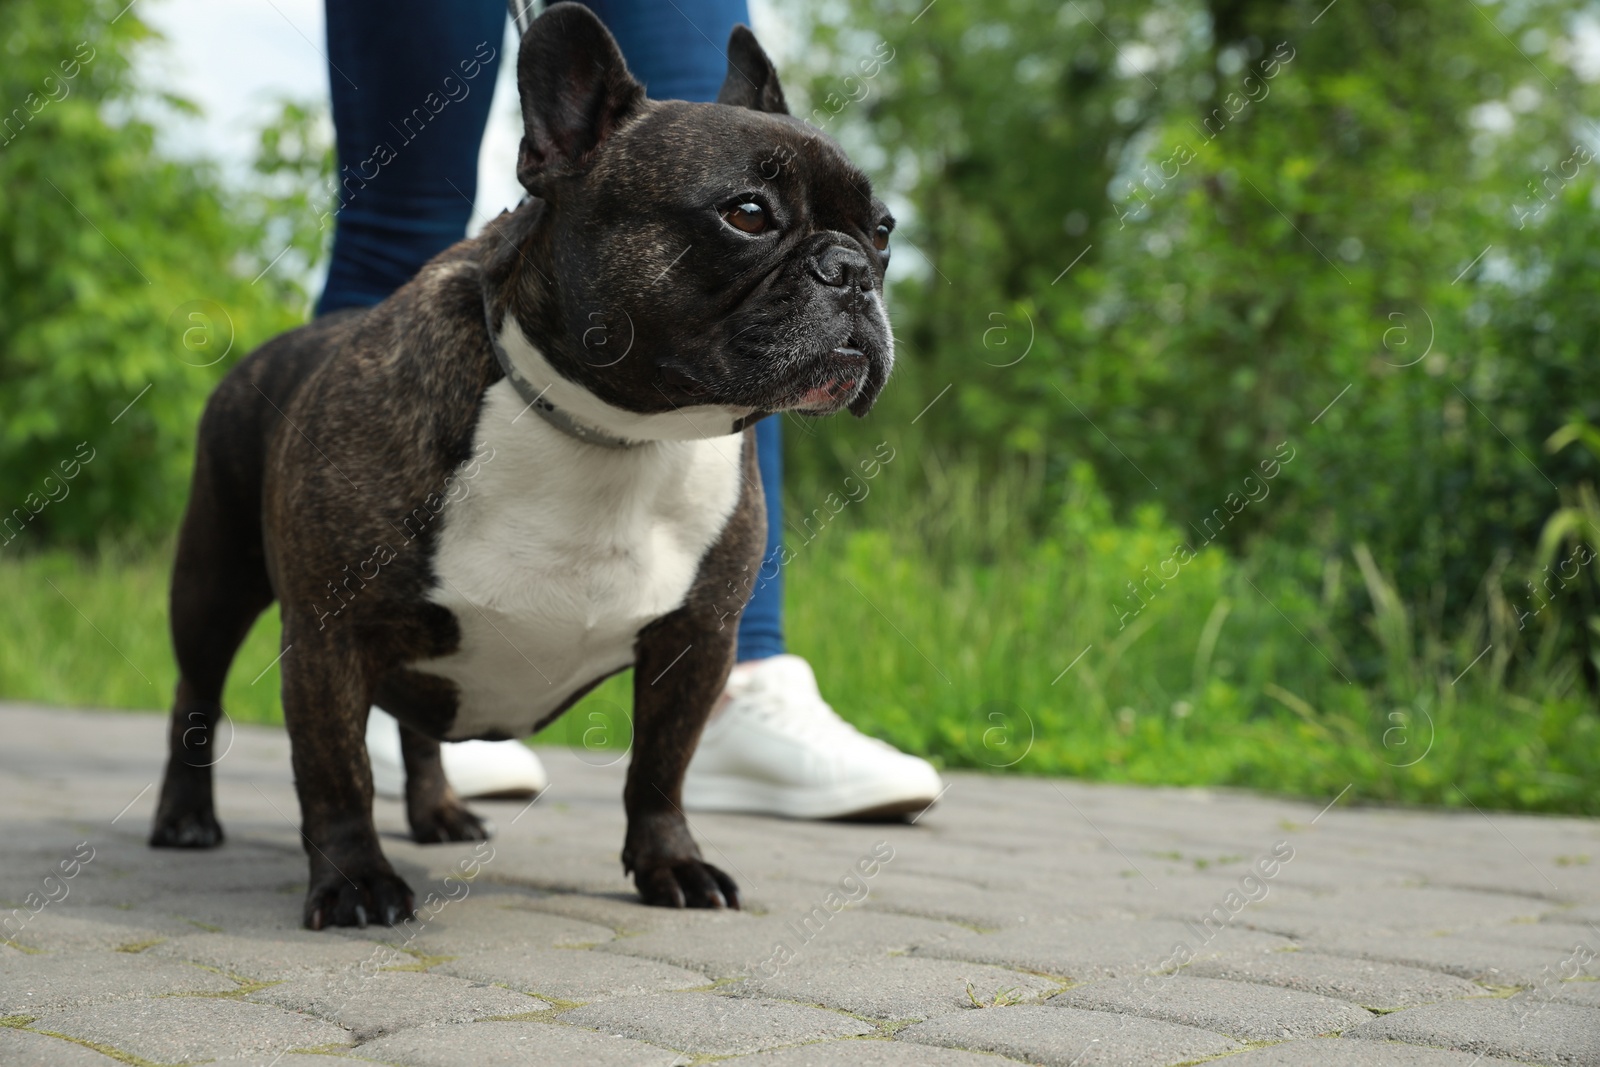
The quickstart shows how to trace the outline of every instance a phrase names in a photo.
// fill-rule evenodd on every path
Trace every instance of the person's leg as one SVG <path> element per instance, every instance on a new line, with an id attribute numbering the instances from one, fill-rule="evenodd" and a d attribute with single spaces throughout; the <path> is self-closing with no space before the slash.
<path id="1" fill-rule="evenodd" d="M 429 259 L 464 237 L 475 194 L 479 152 L 495 84 L 507 15 L 504 0 L 326 0 L 329 69 L 338 162 L 333 191 L 335 231 L 329 274 L 316 313 L 378 303 L 410 279 Z"/>
<path id="2" fill-rule="evenodd" d="M 633 75 L 643 83 L 650 98 L 686 100 L 692 102 L 714 102 L 727 72 L 726 44 L 734 25 L 750 22 L 747 0 L 581 0 L 596 13 L 615 37 Z"/>
<path id="3" fill-rule="evenodd" d="M 741 664 L 783 654 L 786 650 L 783 625 L 784 579 L 781 556 L 783 528 L 781 418 L 770 416 L 756 424 L 757 457 L 761 482 L 764 490 L 767 521 L 767 545 L 762 564 L 755 579 L 750 600 L 740 620 L 736 658 Z"/>

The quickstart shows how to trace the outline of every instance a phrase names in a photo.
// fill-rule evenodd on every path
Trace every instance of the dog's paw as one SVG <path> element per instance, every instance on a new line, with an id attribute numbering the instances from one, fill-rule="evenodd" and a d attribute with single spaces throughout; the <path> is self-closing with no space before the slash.
<path id="1" fill-rule="evenodd" d="M 220 846 L 224 840 L 223 829 L 211 810 L 193 810 L 172 814 L 158 813 L 148 845 L 157 848 L 181 848 L 200 849 Z"/>
<path id="2" fill-rule="evenodd" d="M 308 929 L 319 930 L 329 926 L 352 926 L 365 927 L 370 923 L 392 926 L 413 916 L 415 898 L 407 883 L 390 871 L 376 872 L 348 877 L 336 870 L 314 875 L 305 903 L 304 924 Z"/>
<path id="3" fill-rule="evenodd" d="M 487 840 L 490 835 L 484 822 L 464 805 L 457 803 L 441 806 L 427 813 L 410 815 L 409 820 L 413 840 L 421 844 Z"/>
<path id="4" fill-rule="evenodd" d="M 646 904 L 674 908 L 741 908 L 737 886 L 729 876 L 716 867 L 695 858 L 663 862 L 657 865 L 635 869 L 634 876 L 637 889 Z"/>

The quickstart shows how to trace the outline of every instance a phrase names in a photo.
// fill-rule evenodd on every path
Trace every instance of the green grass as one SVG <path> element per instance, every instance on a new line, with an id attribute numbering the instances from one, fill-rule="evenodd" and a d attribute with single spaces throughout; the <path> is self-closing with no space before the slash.
<path id="1" fill-rule="evenodd" d="M 901 456 L 853 490 L 861 498 L 830 514 L 851 487 L 816 489 L 815 511 L 802 493 L 791 504 L 788 612 L 791 647 L 814 662 L 826 695 L 856 725 L 943 765 L 1147 783 L 1240 786 L 1317 798 L 1395 802 L 1600 813 L 1600 729 L 1574 666 L 1524 642 L 1491 574 L 1481 605 L 1446 627 L 1419 619 L 1365 554 L 1316 561 L 1268 544 L 1238 560 L 1215 547 L 1202 549 L 1165 584 L 1149 581 L 1143 611 L 1127 619 L 1127 583 L 1156 572 L 1182 534 L 1153 509 L 1118 522 L 1083 468 L 1052 488 L 1023 474 L 986 480 L 972 468 Z M 0 698 L 147 710 L 167 706 L 175 679 L 166 630 L 167 553 L 107 549 L 91 559 L 57 552 L 0 556 L 0 583 L 12 608 L 0 620 Z M 276 613 L 268 613 L 241 649 L 224 701 L 241 721 L 279 722 Z M 629 679 L 608 681 L 539 739 L 596 747 L 626 744 Z M 1048 489 L 1061 503 L 1050 520 L 1030 523 Z M 1330 620 L 1365 617 L 1354 636 Z"/>
<path id="2" fill-rule="evenodd" d="M 790 570 L 793 643 L 812 660 L 840 710 L 864 728 L 951 766 L 997 767 L 1129 782 L 1240 786 L 1330 799 L 1350 784 L 1352 799 L 1592 813 L 1600 809 L 1600 722 L 1572 664 L 1518 644 L 1515 612 L 1497 597 L 1498 575 L 1486 580 L 1484 603 L 1447 634 L 1420 623 L 1362 551 L 1346 562 L 1302 559 L 1267 546 L 1243 563 L 1214 548 L 1203 550 L 1120 629 L 1127 583 L 1168 557 L 1181 535 L 1151 509 L 1119 525 L 1084 470 L 1075 473 L 1053 520 L 1041 534 L 1021 535 L 1016 517 L 1031 510 L 1043 488 L 1020 477 L 984 483 L 973 468 L 929 465 L 915 477 L 909 471 L 858 506 L 877 527 L 831 530 L 802 550 Z M 1329 619 L 1366 616 L 1360 640 L 1341 641 Z M 1509 670 L 1514 651 L 1526 661 L 1522 672 Z M 1305 581 L 1307 569 L 1321 570 L 1320 582 Z"/>

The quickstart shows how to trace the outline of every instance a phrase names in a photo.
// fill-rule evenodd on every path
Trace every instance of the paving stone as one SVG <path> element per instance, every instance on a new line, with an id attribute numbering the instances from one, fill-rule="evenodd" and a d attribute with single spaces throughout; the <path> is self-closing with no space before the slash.
<path id="1" fill-rule="evenodd" d="M 381 966 L 390 954 L 364 940 L 345 938 L 327 931 L 282 930 L 247 934 L 196 933 L 168 939 L 151 947 L 143 955 L 203 964 L 259 981 L 276 981 L 316 974 L 327 974 L 358 970 L 362 965 Z"/>
<path id="2" fill-rule="evenodd" d="M 910 951 L 920 946 L 965 940 L 974 936 L 974 931 L 952 923 L 860 907 L 847 909 L 832 916 L 812 938 L 804 943 L 802 955 L 873 956 Z M 804 938 L 819 914 L 826 914 L 826 908 L 815 911 L 773 916 L 791 932 L 791 944 Z"/>
<path id="3" fill-rule="evenodd" d="M 1569 954 L 1563 951 L 1477 940 L 1454 936 L 1425 937 L 1373 934 L 1354 926 L 1350 931 L 1316 939 L 1306 944 L 1308 950 L 1442 971 L 1490 986 L 1532 986 L 1556 972 Z M 1600 956 L 1583 968 L 1587 975 L 1600 977 Z"/>
<path id="4" fill-rule="evenodd" d="M 360 1067 L 361 1061 L 337 1052 L 289 1053 L 278 1051 L 260 1051 L 232 1057 L 217 1062 L 227 1067 Z"/>
<path id="5" fill-rule="evenodd" d="M 170 863 L 157 867 L 145 862 L 148 849 L 142 837 L 148 825 L 135 827 L 131 817 L 108 836 L 102 820 L 92 829 L 86 826 L 61 834 L 46 852 L 34 851 L 32 856 L 19 857 L 19 868 L 41 874 L 57 868 L 60 861 L 95 850 L 74 878 L 65 881 L 67 896 L 44 913 L 59 915 L 147 906 L 157 913 L 181 913 L 176 892 L 202 875 L 214 893 L 229 893 L 282 879 L 274 870 L 282 867 L 284 855 L 248 843 L 225 852 L 207 852 L 204 856 L 171 854 Z M 181 922 L 179 915 L 167 914 L 167 918 Z M 128 918 L 125 913 L 119 917 L 124 924 Z"/>
<path id="6" fill-rule="evenodd" d="M 216 850 L 166 850 L 166 862 L 156 867 L 142 862 L 149 850 L 144 838 L 149 824 L 137 829 L 138 840 L 119 842 L 107 848 L 103 866 L 100 856 L 85 871 L 93 904 L 113 904 L 132 901 L 166 905 L 164 910 L 180 919 L 193 918 L 189 904 L 202 901 L 183 891 L 202 879 L 210 890 L 203 900 L 226 900 L 236 894 L 250 896 L 266 888 L 270 892 L 297 881 L 303 894 L 305 874 L 295 877 L 294 855 L 275 847 L 267 835 L 236 841 L 230 828 L 227 848 Z M 272 827 L 270 836 L 286 843 L 298 834 L 294 826 L 280 820 Z M 222 818 L 237 825 L 223 806 Z"/>
<path id="7" fill-rule="evenodd" d="M 1544 921 L 1546 922 L 1527 922 L 1471 929 L 1466 935 L 1475 940 L 1516 945 L 1525 947 L 1546 949 L 1553 953 L 1569 953 L 1580 946 L 1600 957 L 1600 927 L 1588 924 Z"/>
<path id="8" fill-rule="evenodd" d="M 480 952 L 435 966 L 431 973 L 447 974 L 480 982 L 501 983 L 521 992 L 540 995 L 553 1000 L 584 1002 L 607 996 L 632 995 L 706 987 L 712 981 L 703 973 L 649 959 L 610 953 L 554 949 L 508 949 L 489 952 Z"/>
<path id="9" fill-rule="evenodd" d="M 1126 892 L 1118 885 L 1095 885 L 1093 893 L 1073 893 L 1067 906 L 1059 894 L 1046 895 L 1006 888 L 996 889 L 945 878 L 897 875 L 885 878 L 882 885 L 874 888 L 873 905 L 890 911 L 989 928 L 1051 921 L 1060 917 L 1065 909 L 1074 918 L 1087 920 L 1125 918 L 1132 916 Z"/>
<path id="10" fill-rule="evenodd" d="M 1191 925 L 1170 920 L 1120 920 L 1112 921 L 1054 924 L 1027 924 L 993 933 L 917 947 L 914 955 L 994 964 L 1084 980 L 1150 973 L 1185 962 L 1185 956 L 1174 952 L 1182 944 L 1195 959 L 1225 953 L 1236 955 L 1272 951 L 1292 944 L 1283 937 L 1234 927 L 1225 928 L 1206 939 L 1208 932 Z"/>
<path id="11" fill-rule="evenodd" d="M 115 1067 L 117 1061 L 86 1047 L 67 1040 L 12 1028 L 0 1028 L 0 1062 L 9 1067 Z"/>
<path id="12" fill-rule="evenodd" d="M 1062 1007 L 1024 1006 L 978 1009 L 942 1016 L 905 1028 L 895 1035 L 899 1041 L 991 1052 L 1047 1067 L 1070 1067 L 1092 1063 L 1097 1067 L 1162 1067 L 1211 1057 L 1240 1047 L 1226 1036 L 1190 1027 L 1145 1018 Z"/>
<path id="13" fill-rule="evenodd" d="M 306 891 L 306 874 L 288 857 L 283 857 L 274 877 L 262 877 L 262 883 L 278 882 L 276 888 L 259 888 L 230 892 L 195 891 L 195 886 L 210 886 L 206 874 L 196 874 L 189 882 L 175 884 L 164 893 L 159 907 L 182 906 L 184 918 L 177 929 L 169 932 L 169 936 L 199 932 L 276 936 L 301 931 L 302 906 Z M 338 939 L 355 940 L 354 931 L 322 931 Z M 231 820 L 227 823 L 230 839 L 224 849 L 233 847 L 231 835 L 246 832 L 246 828 L 233 829 L 237 821 Z"/>
<path id="14" fill-rule="evenodd" d="M 1600 901 L 1592 900 L 1587 903 L 1583 903 L 1548 914 L 1543 921 L 1552 922 L 1591 924 L 1600 924 Z"/>
<path id="15" fill-rule="evenodd" d="M 459 901 L 445 903 L 434 917 L 419 916 L 414 927 L 398 927 L 395 941 L 407 940 L 411 946 L 431 954 L 460 954 L 493 949 L 586 946 L 612 940 L 616 934 L 609 926 L 567 918 L 528 907 L 529 898 L 521 895 L 481 895 L 476 892 Z"/>
<path id="16" fill-rule="evenodd" d="M 30 1028 L 90 1040 L 148 1060 L 170 1064 L 234 1058 L 245 1055 L 351 1044 L 350 1036 L 338 1026 L 270 1006 L 231 999 L 176 997 L 113 1003 L 44 1016 L 33 1023 Z"/>
<path id="17" fill-rule="evenodd" d="M 1215 1062 L 1221 1067 L 1503 1067 L 1516 1061 L 1447 1050 L 1376 1041 L 1359 1041 L 1340 1038 L 1313 1038 L 1290 1041 L 1229 1056 Z"/>
<path id="18" fill-rule="evenodd" d="M 917 827 L 878 825 L 868 828 L 846 827 L 845 832 L 818 836 L 812 833 L 776 848 L 771 837 L 749 838 L 725 857 L 739 869 L 728 868 L 739 883 L 745 906 L 758 913 L 781 914 L 806 910 L 832 893 L 858 904 L 878 901 L 890 886 L 916 876 L 904 866 L 906 857 L 915 856 L 928 861 L 940 850 L 937 841 Z M 875 873 L 864 878 L 855 868 L 864 863 Z M 882 859 L 887 846 L 899 849 L 887 860 Z M 960 848 L 968 865 L 973 858 L 968 849 Z M 740 822 L 752 828 L 760 823 L 748 818 Z M 725 836 L 720 845 L 726 850 L 729 843 Z"/>
<path id="19" fill-rule="evenodd" d="M 563 1013 L 558 1018 L 565 1023 L 619 1034 L 685 1052 L 718 1055 L 752 1052 L 819 1038 L 857 1036 L 873 1032 L 873 1027 L 839 1014 L 800 1005 L 699 993 L 679 993 L 609 999 Z"/>
<path id="20" fill-rule="evenodd" d="M 874 961 L 848 960 L 816 961 L 781 970 L 774 978 L 757 976 L 721 990 L 732 995 L 767 996 L 843 1010 L 858 1015 L 889 1020 L 921 1019 L 974 1006 L 973 998 L 988 1004 L 1003 994 L 1012 1003 L 1037 1000 L 1039 996 L 1060 989 L 1057 982 L 1034 975 L 966 962 L 898 956 Z"/>
<path id="21" fill-rule="evenodd" d="M 581 1064 L 585 1067 L 674 1067 L 688 1062 L 688 1057 L 628 1038 L 549 1023 L 514 1021 L 486 1021 L 410 1029 L 362 1045 L 352 1053 L 357 1057 L 405 1067 L 526 1067 L 531 1064 Z M 323 1066 L 334 1067 L 338 1061 Z"/>
<path id="22" fill-rule="evenodd" d="M 797 866 L 787 871 L 764 871 L 759 891 L 746 892 L 743 881 L 739 883 L 743 910 L 755 916 L 785 918 L 801 916 L 826 899 L 829 893 L 837 890 L 837 883 L 817 882 L 803 867 Z M 912 914 L 921 919 L 935 918 L 946 922 L 945 917 L 915 914 L 912 909 L 880 907 L 880 896 L 877 885 L 869 885 L 869 892 L 862 897 L 858 888 L 852 909 L 881 911 L 889 913 Z M 737 883 L 740 876 L 733 875 Z M 880 883 L 887 879 L 879 877 Z"/>
<path id="23" fill-rule="evenodd" d="M 893 1041 L 869 1037 L 816 1043 L 718 1061 L 718 1067 L 1001 1067 L 1019 1062 L 992 1054 Z"/>
<path id="24" fill-rule="evenodd" d="M 1435 971 L 1380 962 L 1301 951 L 1285 951 L 1231 958 L 1200 960 L 1183 970 L 1184 975 L 1258 983 L 1283 987 L 1348 1001 L 1370 1009 L 1387 1011 L 1446 1000 L 1482 995 L 1484 989 L 1465 979 Z"/>
<path id="25" fill-rule="evenodd" d="M 1342 1031 L 1367 1021 L 1373 1016 L 1366 1009 L 1342 1001 L 1292 989 L 1181 975 L 1106 980 L 1078 987 L 1053 997 L 1048 1004 L 1138 1015 L 1214 1031 L 1245 1041 L 1273 1041 Z"/>
<path id="26" fill-rule="evenodd" d="M 124 910 L 111 907 L 72 905 L 69 897 L 62 905 L 48 907 L 30 919 L 14 939 L 18 944 L 46 952 L 94 950 L 113 950 L 124 945 L 154 941 L 167 937 L 194 932 L 196 928 L 189 923 L 163 915 L 150 909 Z"/>
<path id="27" fill-rule="evenodd" d="M 610 928 L 617 937 L 632 936 L 696 926 L 707 919 L 708 914 L 694 909 L 682 910 L 642 906 L 637 894 L 620 892 L 602 893 L 557 892 L 529 897 L 522 905 L 529 909 Z"/>
<path id="28" fill-rule="evenodd" d="M 641 957 L 704 973 L 713 978 L 742 976 L 752 973 L 759 964 L 771 956 L 780 938 L 788 942 L 794 940 L 789 928 L 777 919 L 731 912 L 709 913 L 692 927 L 675 927 L 633 937 L 623 937 L 597 947 L 594 951 Z"/>
<path id="29" fill-rule="evenodd" d="M 82 1004 L 182 992 L 231 992 L 239 986 L 223 975 L 185 963 L 148 958 L 141 954 L 109 952 L 79 953 L 27 955 L 0 960 L 0 1015 L 39 1015 Z"/>
<path id="30" fill-rule="evenodd" d="M 546 1004 L 522 994 L 445 975 L 381 971 L 371 974 L 302 977 L 251 993 L 246 999 L 312 1015 L 349 1029 L 357 1040 L 366 1040 L 412 1026 L 468 1021 L 489 1016 L 519 1015 L 546 1009 Z"/>
<path id="31" fill-rule="evenodd" d="M 1600 948 L 1600 861 L 1600 823 L 1581 819 L 1360 809 L 1296 802 L 1233 791 L 1150 788 L 954 773 L 948 797 L 915 826 L 856 826 L 721 815 L 694 816 L 706 853 L 741 880 L 750 909 L 740 915 L 644 907 L 618 868 L 624 765 L 593 768 L 565 748 L 541 753 L 558 786 L 541 804 L 475 804 L 498 824 L 494 856 L 465 896 L 409 928 L 305 932 L 299 926 L 305 867 L 283 731 L 242 726 L 216 781 L 229 846 L 206 853 L 151 852 L 145 844 L 166 737 L 162 717 L 0 706 L 0 839 L 6 842 L 0 897 L 20 901 L 75 843 L 89 837 L 97 851 L 64 899 L 29 922 L 15 946 L 0 944 L 0 997 L 30 990 L 9 975 L 48 975 L 31 990 L 59 996 L 40 1017 L 152 1062 L 218 1057 L 243 1067 L 315 1067 L 356 1059 L 410 1063 L 686 1063 L 702 1046 L 772 1064 L 998 1064 L 994 1050 L 1034 1063 L 1158 1063 L 1218 1056 L 1241 1062 L 1461 1065 L 1460 1053 L 1416 1045 L 1417 1031 L 1458 1047 L 1498 1027 L 1548 1040 L 1586 1033 L 1600 1007 L 1600 981 L 1556 981 L 1577 943 Z M 1052 1004 L 966 1008 L 966 978 L 987 1002 L 1003 986 L 1049 996 L 1050 974 L 1093 983 L 1066 992 L 1105 999 L 1118 982 L 1186 963 L 1176 988 L 1214 982 L 1228 995 L 1190 996 L 1170 1013 L 1239 1032 L 1278 1021 L 1260 1002 L 1300 994 L 1320 1012 L 1402 1007 L 1379 1024 L 1406 1028 L 1405 1042 L 1304 1038 L 1248 1051 L 1223 1035 L 1154 1018 Z M 386 854 L 425 901 L 478 845 L 418 846 L 406 840 L 403 804 L 384 800 L 374 807 Z M 1217 933 L 1200 927 L 1259 856 L 1287 837 L 1297 856 Z M 853 907 L 830 914 L 825 903 L 855 859 L 885 840 L 896 850 Z M 21 1046 L 66 1050 L 47 1062 L 96 1062 L 97 1053 L 58 1039 L 0 1027 L 0 1062 L 28 1061 Z M 222 993 L 228 974 L 278 984 L 244 999 L 157 995 L 177 976 Z M 1529 988 L 1511 998 L 1448 999 L 1473 990 L 1472 981 Z M 867 1020 L 919 1018 L 891 1043 Z M 78 979 L 64 961 L 75 956 L 109 961 Z M 362 1045 L 328 1018 L 345 1018 L 363 1036 L 402 1027 Z M 1294 1028 L 1321 1025 L 1316 1014 L 1282 1013 Z M 343 1056 L 289 1054 L 289 1047 L 341 1051 Z M 712 977 L 745 982 L 706 991 Z M 482 1017 L 516 1007 L 514 1022 Z M 328 1017 L 282 1011 L 278 1001 Z"/>
<path id="32" fill-rule="evenodd" d="M 1600 1064 L 1600 1010 L 1556 1002 L 1538 1004 L 1500 999 L 1482 999 L 1430 1005 L 1382 1016 L 1348 1032 L 1345 1037 L 1396 1041 L 1434 1046 L 1531 1062 L 1588 1067 Z"/>
<path id="33" fill-rule="evenodd" d="M 1477 855 L 1463 855 L 1464 849 L 1456 850 L 1457 842 L 1451 840 L 1451 851 L 1433 848 L 1425 869 L 1417 870 L 1417 877 L 1434 886 L 1516 894 L 1544 898 L 1553 906 L 1564 906 L 1595 899 L 1600 893 L 1600 870 L 1587 870 L 1579 879 L 1553 862 L 1538 862 L 1536 866 L 1530 866 L 1514 853 L 1503 857 L 1494 855 L 1490 848 Z M 1541 874 L 1558 880 L 1558 888 L 1553 889 Z"/>
<path id="34" fill-rule="evenodd" d="M 494 854 L 483 862 L 486 876 L 473 883 L 479 887 L 494 886 L 530 895 L 554 892 L 595 894 L 608 893 L 631 894 L 632 884 L 622 871 L 619 855 L 625 832 L 619 789 L 604 799 L 608 817 L 600 820 L 544 809 L 543 804 L 534 807 L 513 832 L 503 833 L 492 826 Z M 385 850 L 396 857 L 427 868 L 433 889 L 443 895 L 449 891 L 443 880 L 457 871 L 459 861 L 473 856 L 475 845 L 417 845 L 402 831 L 392 847 L 386 843 Z M 714 857 L 716 841 L 703 832 L 696 837 Z M 553 778 L 555 788 L 564 790 L 567 784 Z M 547 832 L 552 825 L 561 828 L 557 836 Z M 394 825 L 398 831 L 406 824 L 402 817 Z"/>
<path id="35" fill-rule="evenodd" d="M 746 916 L 735 912 L 713 913 L 696 926 L 619 939 L 597 947 L 596 951 L 611 952 L 645 957 L 704 972 L 715 978 L 753 976 L 772 966 L 810 959 L 881 957 L 923 945 L 970 939 L 973 933 L 958 926 L 927 919 L 850 908 L 831 915 L 822 909 L 802 916 Z"/>
<path id="36" fill-rule="evenodd" d="M 1511 894 L 1428 887 L 1410 887 L 1386 890 L 1378 894 L 1367 892 L 1341 892 L 1306 900 L 1267 899 L 1249 909 L 1241 918 L 1251 926 L 1297 938 L 1309 938 L 1355 927 L 1366 930 L 1423 936 L 1452 931 L 1471 936 L 1474 928 L 1536 919 L 1552 906 L 1547 900 Z"/>
<path id="37" fill-rule="evenodd" d="M 1562 981 L 1548 991 L 1551 999 L 1600 1009 L 1600 981 L 1590 980 Z"/>

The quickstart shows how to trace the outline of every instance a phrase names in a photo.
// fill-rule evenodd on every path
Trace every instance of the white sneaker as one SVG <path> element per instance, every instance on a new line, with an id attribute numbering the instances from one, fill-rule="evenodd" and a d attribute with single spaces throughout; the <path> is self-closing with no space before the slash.
<path id="1" fill-rule="evenodd" d="M 938 774 L 927 761 L 901 752 L 886 743 L 862 734 L 844 720 L 822 699 L 810 665 L 798 656 L 786 654 L 760 660 L 734 672 L 722 710 L 706 727 L 687 773 L 683 790 L 684 805 L 689 810 L 746 812 L 809 819 L 882 817 L 919 812 L 935 801 L 942 787 Z"/>
<path id="2" fill-rule="evenodd" d="M 548 787 L 548 776 L 536 754 L 518 740 L 500 742 L 472 740 L 441 743 L 441 760 L 446 778 L 461 798 L 510 798 L 536 796 Z M 366 734 L 366 743 L 376 793 L 380 796 L 403 799 L 405 778 L 398 721 L 374 704 L 370 711 Z"/>

